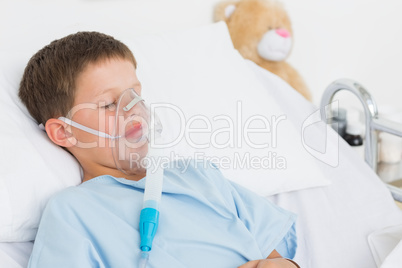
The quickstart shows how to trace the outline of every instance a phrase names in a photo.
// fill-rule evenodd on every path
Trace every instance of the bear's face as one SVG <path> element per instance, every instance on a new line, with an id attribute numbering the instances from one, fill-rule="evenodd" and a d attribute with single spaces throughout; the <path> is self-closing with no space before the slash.
<path id="1" fill-rule="evenodd" d="M 292 45 L 292 32 L 290 20 L 286 12 L 280 3 L 273 0 L 242 0 L 238 2 L 226 2 L 217 7 L 216 12 L 216 19 L 224 20 L 227 23 L 232 40 L 235 47 L 244 57 L 258 63 L 262 60 L 277 61 L 282 61 L 289 55 Z"/>

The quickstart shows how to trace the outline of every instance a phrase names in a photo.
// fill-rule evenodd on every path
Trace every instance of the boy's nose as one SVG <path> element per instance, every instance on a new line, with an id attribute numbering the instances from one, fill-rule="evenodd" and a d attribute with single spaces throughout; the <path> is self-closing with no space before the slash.
<path id="1" fill-rule="evenodd" d="M 281 29 L 277 29 L 276 32 L 279 36 L 286 38 L 287 38 L 291 35 L 290 34 L 286 29 L 280 28 Z"/>

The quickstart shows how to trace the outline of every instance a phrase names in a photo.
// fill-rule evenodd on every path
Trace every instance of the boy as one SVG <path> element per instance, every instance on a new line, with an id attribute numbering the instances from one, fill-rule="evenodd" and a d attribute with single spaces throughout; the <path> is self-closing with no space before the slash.
<path id="1" fill-rule="evenodd" d="M 64 148 L 78 160 L 83 169 L 83 183 L 79 186 L 66 189 L 52 198 L 44 211 L 28 267 L 137 267 L 140 255 L 138 226 L 145 182 L 146 169 L 136 165 L 126 173 L 116 167 L 111 148 L 113 140 L 108 118 L 116 114 L 116 103 L 120 95 L 129 87 L 141 96 L 141 85 L 136 75 L 137 64 L 131 51 L 123 44 L 112 37 L 95 32 L 80 32 L 54 41 L 36 53 L 29 62 L 25 70 L 20 86 L 19 96 L 37 122 L 44 125 L 47 134 L 54 143 Z M 296 248 L 294 224 L 295 216 L 274 205 L 237 185 L 226 180 L 214 165 L 204 167 L 195 163 L 184 170 L 184 164 L 177 162 L 177 167 L 165 168 L 159 227 L 154 240 L 148 267 L 240 267 L 244 268 L 259 267 L 298 267 L 296 263 L 288 258 L 293 258 Z M 134 149 L 141 159 L 147 154 L 147 142 Z M 107 129 L 105 136 L 98 134 Z M 84 127 L 77 128 L 77 123 Z M 96 132 L 88 131 L 88 127 Z"/>

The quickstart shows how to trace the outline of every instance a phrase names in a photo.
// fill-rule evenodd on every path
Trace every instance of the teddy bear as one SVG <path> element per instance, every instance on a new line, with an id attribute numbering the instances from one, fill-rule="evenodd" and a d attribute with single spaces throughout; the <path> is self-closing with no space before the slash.
<path id="1" fill-rule="evenodd" d="M 222 20 L 226 22 L 234 46 L 244 58 L 252 61 L 283 79 L 308 100 L 311 100 L 311 94 L 304 81 L 300 75 L 290 64 L 285 61 L 290 53 L 292 46 L 292 38 L 293 34 L 290 19 L 282 4 L 274 0 L 240 0 L 236 1 L 227 1 L 219 3 L 215 6 L 214 20 L 218 22 Z"/>

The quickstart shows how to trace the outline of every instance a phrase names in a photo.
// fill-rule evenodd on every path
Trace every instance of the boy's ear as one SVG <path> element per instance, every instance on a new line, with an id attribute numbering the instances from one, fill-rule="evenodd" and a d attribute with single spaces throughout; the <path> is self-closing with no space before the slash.
<path id="1" fill-rule="evenodd" d="M 224 1 L 226 2 L 222 2 L 216 5 L 214 15 L 214 20 L 215 22 L 223 20 L 223 21 L 227 22 L 230 17 L 236 9 L 236 4 L 237 6 L 238 1 Z"/>
<path id="2" fill-rule="evenodd" d="M 48 137 L 56 144 L 63 147 L 70 147 L 74 146 L 77 142 L 77 141 L 70 131 L 68 130 L 69 126 L 69 125 L 58 119 L 52 118 L 48 120 L 47 121 L 45 127 Z"/>

